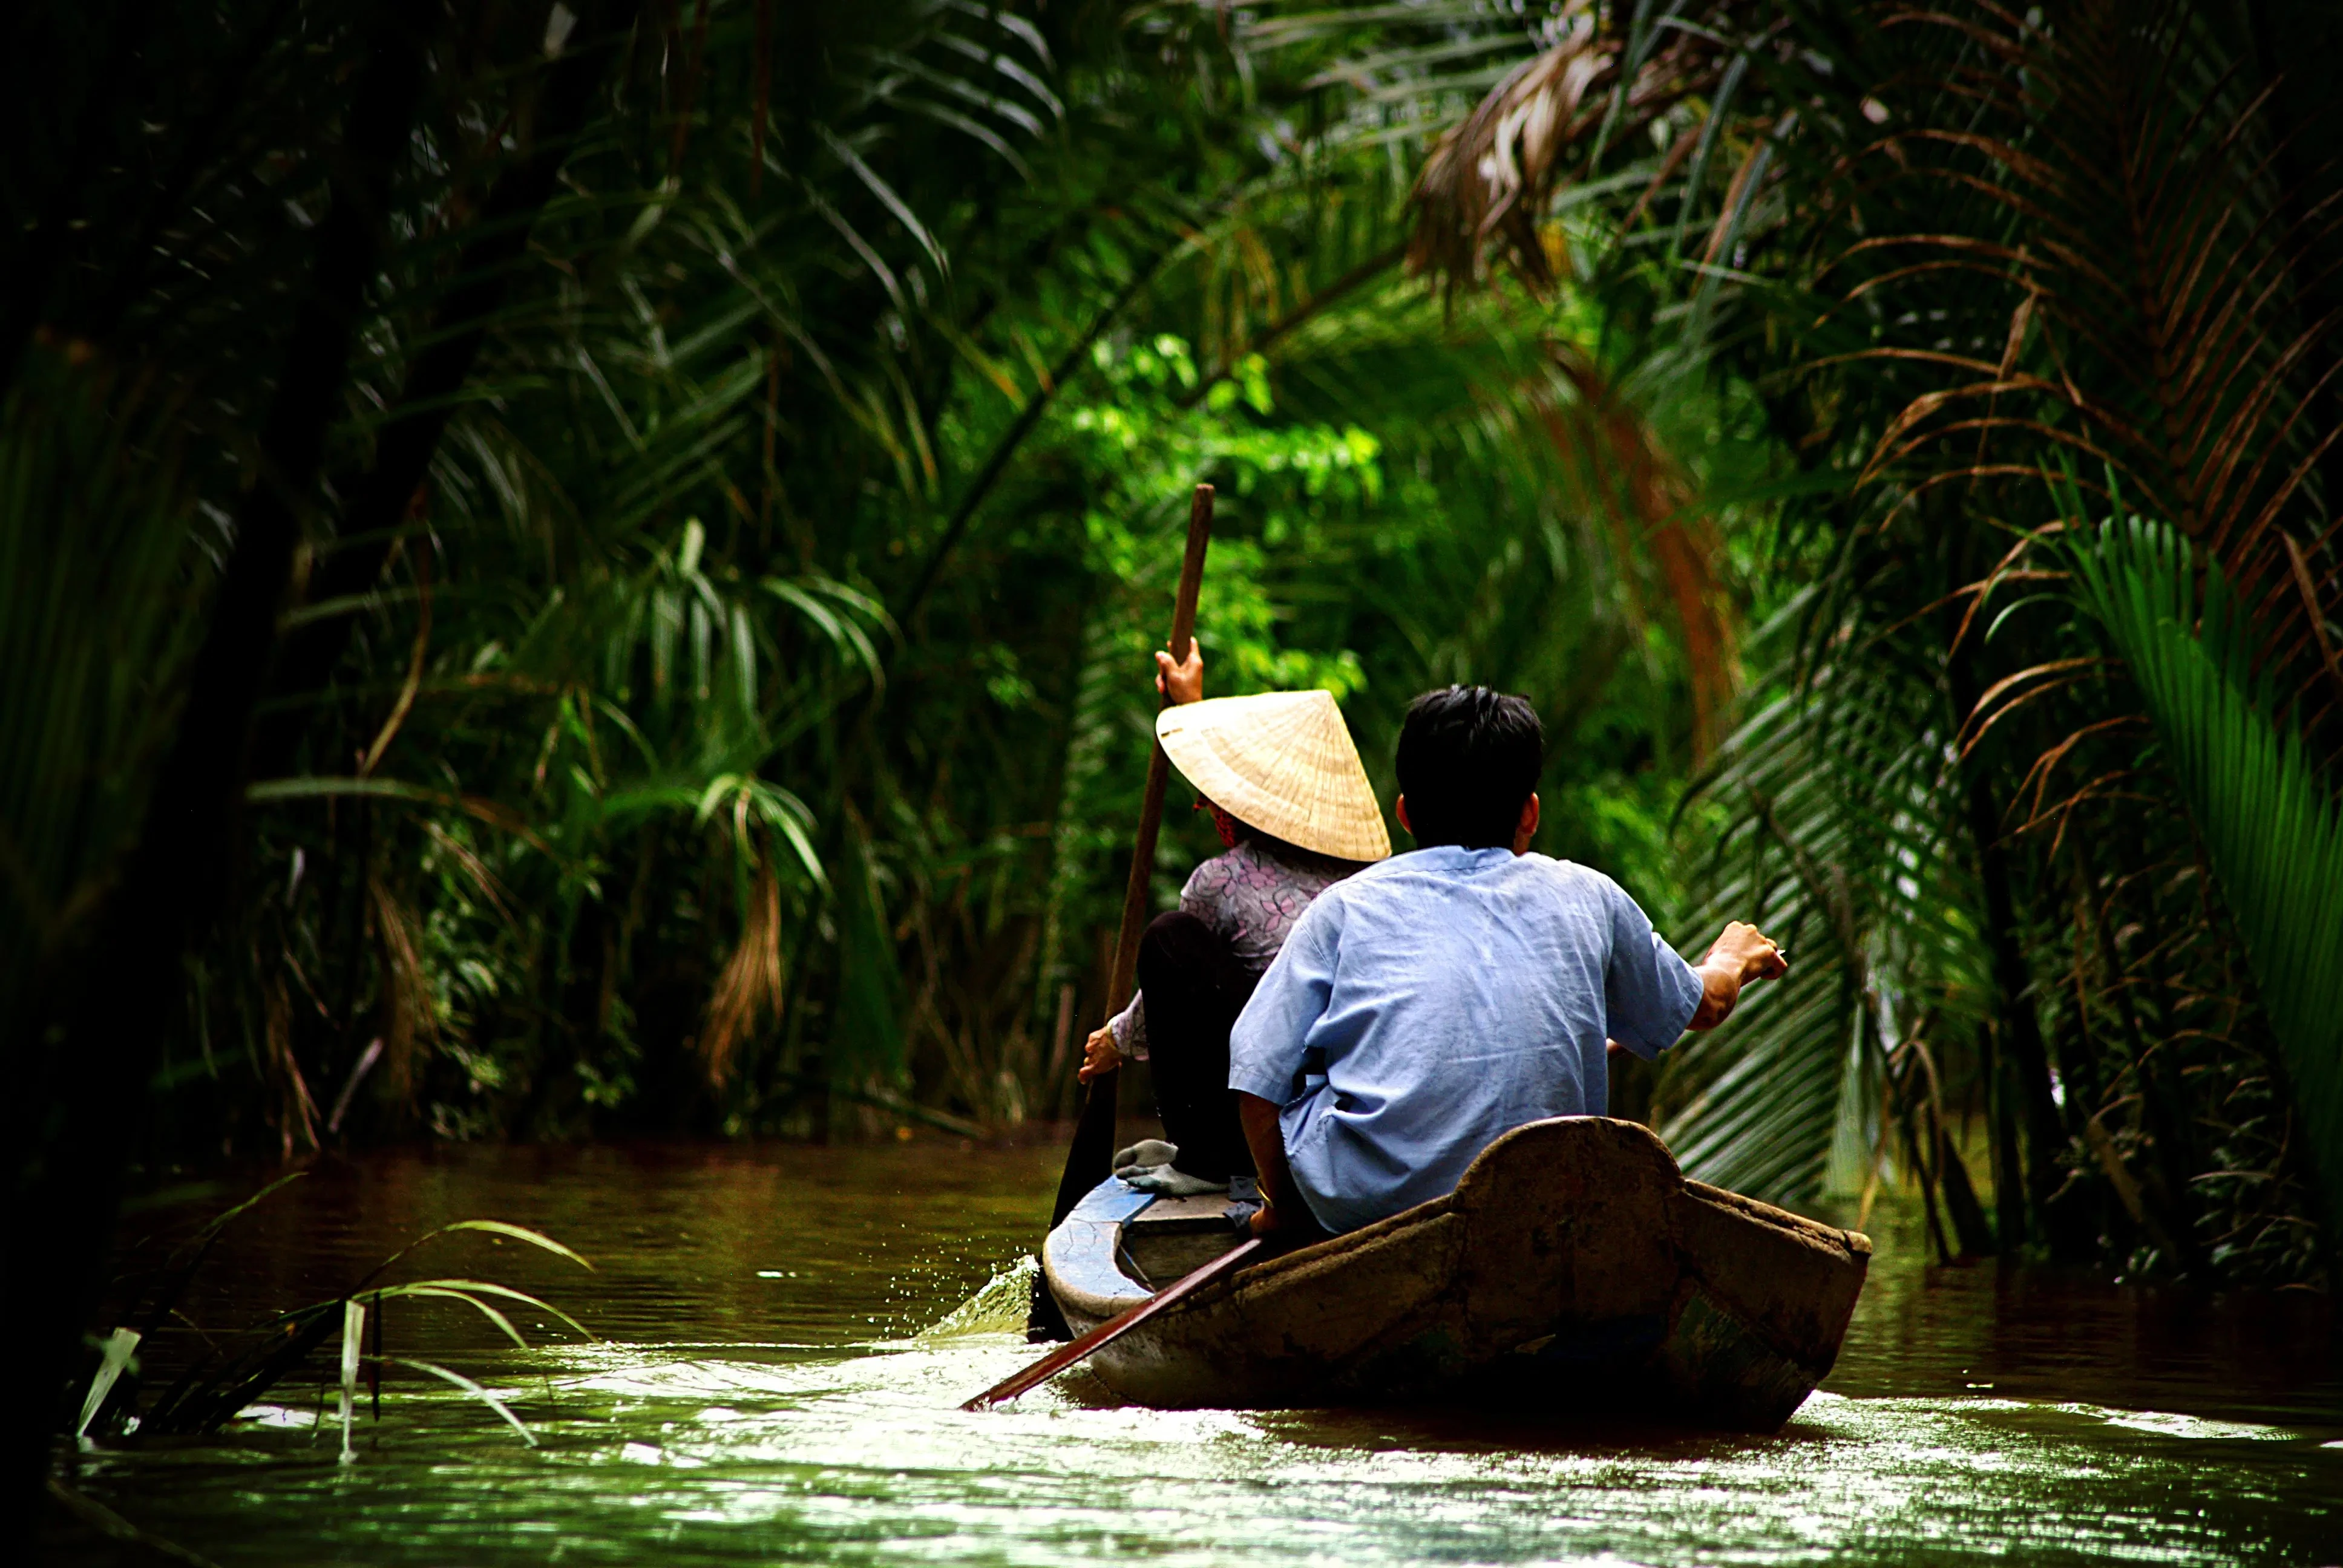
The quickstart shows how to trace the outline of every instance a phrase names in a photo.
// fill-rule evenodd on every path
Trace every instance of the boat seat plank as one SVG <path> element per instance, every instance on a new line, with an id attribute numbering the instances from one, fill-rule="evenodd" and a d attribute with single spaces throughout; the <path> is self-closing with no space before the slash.
<path id="1" fill-rule="evenodd" d="M 1233 1248 L 1243 1238 L 1226 1214 L 1231 1197 L 1224 1190 L 1176 1197 L 1163 1196 L 1123 1223 L 1121 1263 L 1126 1273 L 1136 1271 L 1146 1284 L 1160 1289 Z"/>
<path id="2" fill-rule="evenodd" d="M 1125 1221 L 1131 1231 L 1161 1232 L 1175 1229 L 1234 1230 L 1226 1213 L 1231 1199 L 1225 1191 L 1176 1197 L 1161 1196 Z"/>

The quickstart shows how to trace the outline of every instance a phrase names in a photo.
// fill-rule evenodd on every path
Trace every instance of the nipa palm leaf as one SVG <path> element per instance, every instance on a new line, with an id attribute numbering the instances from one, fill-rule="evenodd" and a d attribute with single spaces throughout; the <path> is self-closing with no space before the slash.
<path id="1" fill-rule="evenodd" d="M 1784 946 L 1793 962 L 1785 980 L 1751 992 L 1727 1025 L 1670 1051 L 1657 1090 L 1655 1124 L 1691 1175 L 1795 1208 L 1833 1189 L 1853 1191 L 1885 1169 L 1882 1077 L 1896 1049 L 1938 1028 L 1963 1030 L 1986 996 L 1966 872 L 1946 800 L 1940 710 L 1925 687 L 1873 668 L 1789 693 L 1757 710 L 1726 744 L 1699 792 L 1731 811 L 1697 879 L 1701 899 L 1678 924 L 1679 945 L 1694 951 L 1728 920 L 1752 920 Z"/>
<path id="2" fill-rule="evenodd" d="M 2095 538 L 2070 552 L 2078 598 L 2102 625 L 2133 674 L 2242 941 L 2296 1091 L 2295 1106 L 2331 1213 L 2343 1214 L 2343 818 L 2296 730 L 2270 717 L 2268 670 L 2258 679 L 2252 668 L 2250 616 L 2218 566 L 2206 566 L 2200 605 L 2190 547 L 2170 526 L 2135 518 L 2104 524 Z"/>

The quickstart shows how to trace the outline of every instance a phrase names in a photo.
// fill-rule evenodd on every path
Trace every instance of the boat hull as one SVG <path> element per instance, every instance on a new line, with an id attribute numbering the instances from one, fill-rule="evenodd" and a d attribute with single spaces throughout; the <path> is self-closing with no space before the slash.
<path id="1" fill-rule="evenodd" d="M 1421 1401 L 1592 1412 L 1750 1432 L 1777 1431 L 1832 1367 L 1868 1266 L 1869 1240 L 1684 1178 L 1660 1140 L 1638 1123 L 1572 1117 L 1518 1128 L 1483 1151 L 1452 1194 L 1364 1229 L 1248 1267 L 1105 1346 L 1089 1363 L 1094 1374 L 1122 1398 L 1161 1408 L 1289 1408 Z M 1079 1334 L 1171 1282 L 1142 1264 L 1168 1242 L 1148 1235 L 1149 1200 L 1110 1180 L 1050 1236 L 1044 1272 L 1061 1310 Z M 1190 1221 L 1176 1254 L 1184 1265 L 1237 1240 L 1203 1241 Z"/>

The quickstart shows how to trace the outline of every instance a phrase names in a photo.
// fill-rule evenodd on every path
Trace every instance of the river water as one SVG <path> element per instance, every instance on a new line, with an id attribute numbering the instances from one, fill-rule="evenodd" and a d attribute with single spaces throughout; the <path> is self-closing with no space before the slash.
<path id="1" fill-rule="evenodd" d="M 524 1353 L 457 1302 L 391 1302 L 386 1353 L 448 1366 L 502 1395 L 535 1446 L 475 1397 L 418 1372 L 387 1378 L 378 1422 L 358 1412 L 347 1462 L 327 1366 L 280 1388 L 216 1440 L 111 1441 L 64 1458 L 69 1483 L 151 1533 L 219 1564 L 933 1563 L 1149 1564 L 1966 1562 L 2343 1563 L 2343 1364 L 2326 1299 L 2301 1292 L 2219 1298 L 1992 1266 L 1928 1268 L 1908 1212 L 1874 1213 L 1875 1265 L 1837 1370 L 1781 1435 L 1754 1439 L 1399 1412 L 1159 1412 L 1119 1406 L 1077 1378 L 981 1415 L 954 1408 L 1034 1353 L 984 1320 L 1008 1287 L 945 1321 L 1032 1242 L 1054 1184 L 1057 1152 L 914 1144 L 863 1148 L 445 1150 L 326 1165 L 268 1200 L 231 1229 L 183 1302 L 190 1322 L 211 1331 L 339 1293 L 412 1236 L 452 1219 L 491 1218 L 545 1230 L 588 1258 L 591 1272 L 515 1241 L 471 1232 L 435 1241 L 387 1276 L 490 1279 L 539 1295 L 583 1322 L 591 1342 L 521 1307 Z M 166 1237 L 248 1191 L 223 1184 L 133 1221 Z M 156 1336 L 149 1377 L 188 1352 L 193 1329 Z"/>

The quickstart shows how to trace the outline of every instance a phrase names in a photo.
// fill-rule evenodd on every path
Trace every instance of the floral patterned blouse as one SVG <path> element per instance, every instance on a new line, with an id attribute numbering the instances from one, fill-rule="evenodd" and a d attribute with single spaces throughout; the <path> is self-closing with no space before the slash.
<path id="1" fill-rule="evenodd" d="M 1291 929 L 1321 891 L 1358 869 L 1355 863 L 1326 857 L 1275 840 L 1254 837 L 1196 867 L 1182 891 L 1180 907 L 1228 942 L 1238 962 L 1256 977 L 1266 970 L 1282 948 Z M 1110 1023 L 1124 1056 L 1145 1060 L 1148 1055 L 1143 992 Z"/>

